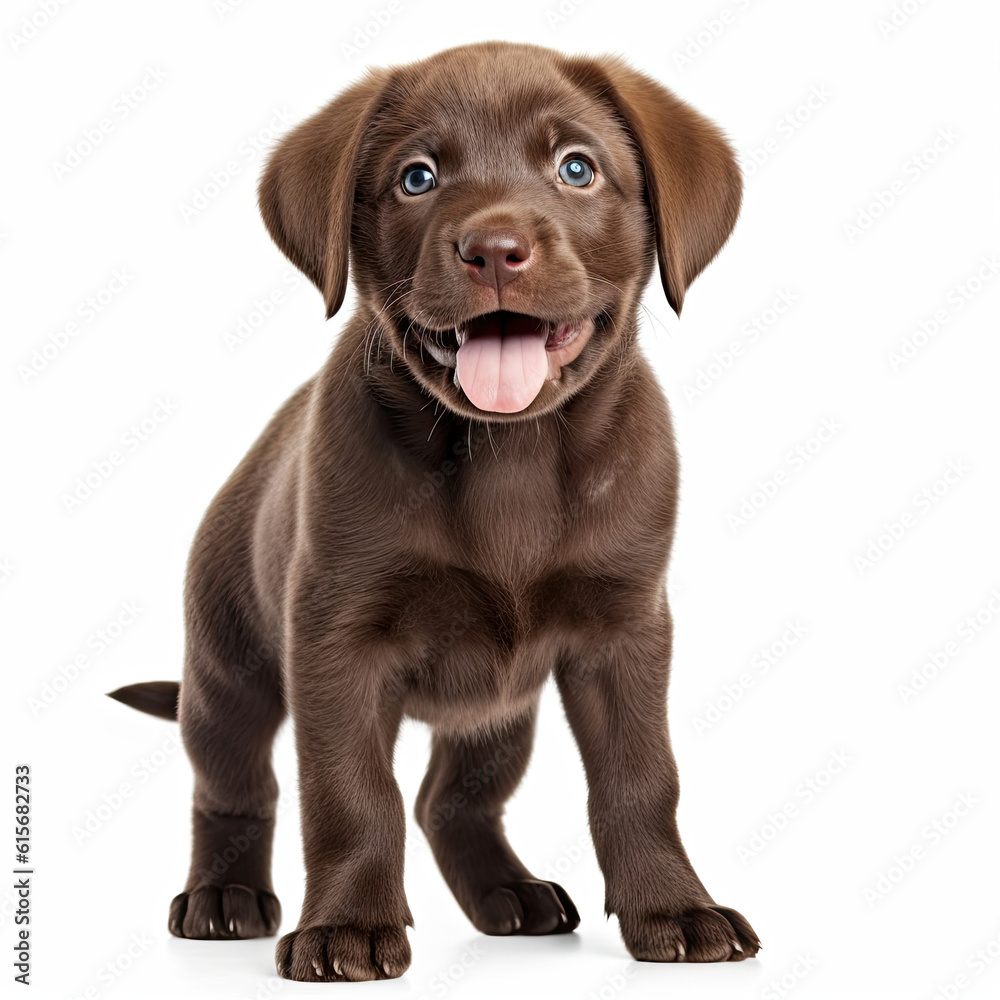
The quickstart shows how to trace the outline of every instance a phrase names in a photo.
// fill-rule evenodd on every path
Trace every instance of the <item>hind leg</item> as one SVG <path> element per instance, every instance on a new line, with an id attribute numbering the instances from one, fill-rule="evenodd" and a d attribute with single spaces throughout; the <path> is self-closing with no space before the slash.
<path id="1" fill-rule="evenodd" d="M 284 715 L 276 662 L 254 660 L 248 643 L 228 654 L 203 642 L 189 653 L 181 689 L 179 716 L 184 744 L 195 772 L 192 861 L 185 889 L 170 904 L 169 931 L 177 937 L 208 939 L 252 938 L 276 934 L 280 919 L 280 905 L 271 888 L 271 855 L 278 787 L 271 763 L 271 743 Z"/>
<path id="2" fill-rule="evenodd" d="M 485 934 L 548 934 L 572 931 L 580 921 L 575 905 L 560 885 L 535 878 L 510 847 L 502 828 L 503 805 L 519 783 L 529 760 L 534 731 L 535 710 L 503 730 L 471 738 L 456 738 L 435 734 L 429 767 L 418 796 L 415 815 L 428 840 L 444 877 L 460 905 L 476 928 Z"/>

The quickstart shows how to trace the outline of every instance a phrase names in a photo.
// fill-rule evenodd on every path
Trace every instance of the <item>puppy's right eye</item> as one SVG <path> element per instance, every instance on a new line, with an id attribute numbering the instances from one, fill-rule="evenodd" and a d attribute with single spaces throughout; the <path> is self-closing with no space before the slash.
<path id="1" fill-rule="evenodd" d="M 404 192 L 409 195 L 417 195 L 425 193 L 436 186 L 436 178 L 431 168 L 427 164 L 420 163 L 409 166 L 405 171 L 402 178 L 401 185 Z"/>
<path id="2" fill-rule="evenodd" d="M 564 160 L 557 173 L 563 182 L 574 187 L 587 187 L 595 180 L 595 171 L 589 162 L 581 156 L 574 155 Z"/>

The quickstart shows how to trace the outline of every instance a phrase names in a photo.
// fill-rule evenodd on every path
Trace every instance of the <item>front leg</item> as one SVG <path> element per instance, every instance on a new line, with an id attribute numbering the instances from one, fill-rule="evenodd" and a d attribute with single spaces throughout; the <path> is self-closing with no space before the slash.
<path id="1" fill-rule="evenodd" d="M 393 750 L 401 718 L 399 685 L 390 683 L 390 664 L 370 645 L 337 641 L 303 631 L 294 633 L 289 657 L 289 688 L 296 728 L 306 880 L 305 898 L 298 928 L 279 941 L 276 956 L 277 971 L 285 978 L 308 982 L 373 980 L 399 977 L 409 967 L 411 954 L 405 928 L 413 925 L 403 888 L 405 821 L 403 800 L 392 770 Z"/>
<path id="2" fill-rule="evenodd" d="M 739 913 L 716 905 L 695 872 L 682 845 L 676 822 L 678 791 L 677 770 L 669 740 L 666 716 L 666 697 L 671 645 L 671 623 L 665 605 L 659 613 L 576 653 L 559 666 L 556 681 L 582 756 L 589 784 L 589 814 L 593 841 L 606 884 L 606 911 L 617 915 L 626 947 L 638 960 L 708 962 L 744 959 L 757 953 L 759 940 L 748 922 Z"/>

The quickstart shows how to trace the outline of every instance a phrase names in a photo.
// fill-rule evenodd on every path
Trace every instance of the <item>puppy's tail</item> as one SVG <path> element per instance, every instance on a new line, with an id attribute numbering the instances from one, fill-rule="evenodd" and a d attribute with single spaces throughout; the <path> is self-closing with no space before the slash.
<path id="1" fill-rule="evenodd" d="M 173 681 L 153 681 L 128 685 L 108 693 L 108 696 L 124 704 L 143 712 L 169 720 L 177 720 L 180 683 Z"/>

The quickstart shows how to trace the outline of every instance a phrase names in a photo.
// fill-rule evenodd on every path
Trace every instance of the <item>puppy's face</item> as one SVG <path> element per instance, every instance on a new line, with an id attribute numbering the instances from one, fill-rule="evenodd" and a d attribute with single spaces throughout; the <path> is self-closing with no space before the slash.
<path id="1" fill-rule="evenodd" d="M 371 333 L 432 397 L 459 414 L 482 419 L 513 420 L 535 417 L 560 405 L 604 366 L 619 365 L 633 332 L 636 303 L 657 259 L 667 300 L 679 311 L 686 287 L 724 242 L 739 212 L 740 180 L 732 153 L 715 127 L 656 83 L 617 60 L 574 59 L 536 46 L 488 43 L 448 50 L 422 62 L 371 74 L 291 133 L 271 158 L 260 186 L 261 211 L 276 242 L 324 293 L 331 316 L 344 298 L 349 248 L 354 280 L 372 318 Z"/>
<path id="2" fill-rule="evenodd" d="M 360 150 L 353 242 L 356 283 L 380 317 L 388 344 L 426 390 L 450 408 L 470 416 L 534 416 L 556 406 L 579 387 L 619 346 L 623 323 L 655 261 L 651 219 L 644 198 L 642 163 L 613 107 L 590 96 L 542 57 L 502 49 L 484 56 L 467 49 L 402 71 L 384 91 L 382 109 L 373 117 Z"/>

